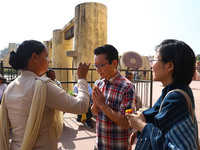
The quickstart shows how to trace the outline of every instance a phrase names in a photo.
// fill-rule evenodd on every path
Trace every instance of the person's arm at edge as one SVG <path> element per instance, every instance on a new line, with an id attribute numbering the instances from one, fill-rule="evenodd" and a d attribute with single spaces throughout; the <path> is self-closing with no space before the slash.
<path id="1" fill-rule="evenodd" d="M 121 115 L 121 114 L 115 111 L 111 108 L 105 104 L 106 105 L 102 105 L 100 108 L 109 118 L 110 119 L 116 123 L 120 126 L 125 129 L 128 129 L 130 127 L 128 121 L 126 117 Z"/>
<path id="2" fill-rule="evenodd" d="M 92 96 L 92 89 L 90 85 L 88 83 L 88 89 L 90 97 Z"/>

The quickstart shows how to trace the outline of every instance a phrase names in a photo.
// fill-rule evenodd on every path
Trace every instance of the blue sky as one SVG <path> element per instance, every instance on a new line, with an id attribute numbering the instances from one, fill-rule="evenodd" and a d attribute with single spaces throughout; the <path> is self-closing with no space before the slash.
<path id="1" fill-rule="evenodd" d="M 155 46 L 159 44 L 162 40 L 170 38 L 181 40 L 185 42 L 194 50 L 196 54 L 200 54 L 200 0 L 122 0 L 99 0 L 94 2 L 99 2 L 104 4 L 107 6 L 108 16 L 108 43 L 113 45 L 118 49 L 121 54 L 128 51 L 134 51 L 142 55 L 153 55 Z M 10 43 L 16 42 L 20 43 L 25 40 L 32 39 L 43 41 L 50 40 L 52 37 L 53 30 L 63 28 L 74 16 L 75 6 L 83 2 L 88 2 L 81 0 L 36 0 L 32 1 L 22 0 L 7 0 L 0 2 L 1 9 L 0 10 L 0 49 L 2 49 Z"/>

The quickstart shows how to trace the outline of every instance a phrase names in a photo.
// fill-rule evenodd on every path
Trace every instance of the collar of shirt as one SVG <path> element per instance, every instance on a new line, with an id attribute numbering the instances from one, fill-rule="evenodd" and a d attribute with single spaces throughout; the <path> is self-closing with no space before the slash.
<path id="1" fill-rule="evenodd" d="M 109 84 L 113 84 L 119 79 L 120 75 L 120 73 L 121 72 L 117 71 L 116 75 L 109 79 L 109 80 L 104 79 L 102 80 L 106 83 L 105 84 L 111 83 Z"/>
<path id="2" fill-rule="evenodd" d="M 31 71 L 25 70 L 24 69 L 21 73 L 21 76 L 29 76 L 38 77 L 36 74 Z"/>

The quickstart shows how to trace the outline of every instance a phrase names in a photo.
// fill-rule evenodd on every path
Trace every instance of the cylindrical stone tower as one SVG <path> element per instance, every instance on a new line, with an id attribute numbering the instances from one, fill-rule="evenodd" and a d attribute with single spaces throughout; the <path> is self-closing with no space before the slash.
<path id="1" fill-rule="evenodd" d="M 84 62 L 93 64 L 94 63 L 94 59 L 93 50 L 97 47 L 103 45 L 107 43 L 107 8 L 104 4 L 91 2 L 92 3 L 84 3 L 80 4 L 75 7 L 74 31 L 74 52 L 75 50 L 77 56 L 73 58 L 73 67 L 77 68 L 79 63 L 80 62 Z M 100 77 L 96 74 L 95 76 L 94 74 L 93 80 L 96 80 Z M 87 78 L 89 82 L 91 79 L 90 72 Z M 75 76 L 76 78 L 76 73 Z"/>
<path id="2" fill-rule="evenodd" d="M 70 50 L 73 49 L 73 45 L 72 40 L 65 40 L 64 42 L 64 33 L 59 29 L 53 31 L 52 46 L 52 58 L 51 56 L 52 61 L 51 68 L 71 68 L 72 66 L 72 58 L 70 57 L 66 57 L 66 50 Z M 72 71 L 62 70 L 64 71 L 56 70 L 56 78 L 61 81 L 71 81 L 72 79 Z M 67 84 L 63 84 L 63 89 L 72 89 L 73 84 L 67 87 Z"/>

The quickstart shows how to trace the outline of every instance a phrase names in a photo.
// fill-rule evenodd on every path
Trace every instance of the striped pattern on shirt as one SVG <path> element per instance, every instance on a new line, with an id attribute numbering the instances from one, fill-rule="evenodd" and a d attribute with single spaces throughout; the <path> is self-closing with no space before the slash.
<path id="1" fill-rule="evenodd" d="M 94 84 L 101 90 L 104 95 L 106 99 L 105 103 L 115 111 L 120 113 L 121 115 L 125 117 L 125 111 L 126 109 L 130 109 L 132 105 L 132 102 L 135 101 L 134 90 L 133 85 L 129 80 L 124 77 L 118 72 L 115 76 L 108 81 L 103 80 L 99 80 Z M 128 145 L 129 136 L 131 133 L 132 129 L 124 129 L 120 126 L 111 120 L 105 115 L 103 111 L 100 110 L 97 117 L 96 126 L 97 138 L 96 140 L 97 148 L 101 150 L 124 150 L 128 149 Z"/>

